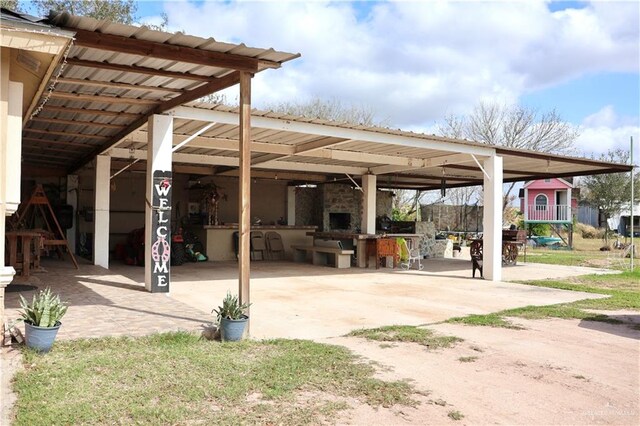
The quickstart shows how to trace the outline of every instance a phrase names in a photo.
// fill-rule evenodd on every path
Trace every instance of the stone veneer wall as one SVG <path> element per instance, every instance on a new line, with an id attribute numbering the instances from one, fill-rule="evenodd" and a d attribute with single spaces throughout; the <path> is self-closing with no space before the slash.
<path id="1" fill-rule="evenodd" d="M 323 200 L 323 193 L 322 188 L 318 187 L 314 188 L 308 187 L 296 187 L 295 208 L 295 220 L 296 225 L 305 226 L 317 226 L 319 229 L 322 228 L 323 218 L 322 210 Z"/>
<path id="2" fill-rule="evenodd" d="M 296 192 L 296 224 L 317 226 L 324 231 L 329 231 L 329 213 L 349 213 L 351 217 L 351 230 L 353 231 L 360 228 L 363 209 L 363 193 L 349 184 L 333 184 L 329 183 L 315 188 L 309 188 L 297 187 Z M 377 191 L 376 200 L 376 216 L 386 215 L 391 217 L 393 201 L 393 191 Z"/>
<path id="3" fill-rule="evenodd" d="M 349 213 L 351 216 L 350 230 L 354 231 L 361 228 L 362 201 L 362 192 L 348 184 L 324 184 L 323 189 L 323 231 L 330 231 L 329 224 L 329 213 Z"/>
<path id="4" fill-rule="evenodd" d="M 453 255 L 453 244 L 451 240 L 435 240 L 436 228 L 434 222 L 416 222 L 416 233 L 422 235 L 419 240 L 420 254 L 425 257 L 430 258 L 451 258 Z"/>

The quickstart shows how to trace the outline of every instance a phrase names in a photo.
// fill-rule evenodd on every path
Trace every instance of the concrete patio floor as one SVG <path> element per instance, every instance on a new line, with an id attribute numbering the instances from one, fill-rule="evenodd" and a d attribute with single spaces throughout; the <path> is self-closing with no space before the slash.
<path id="1" fill-rule="evenodd" d="M 398 324 L 415 325 L 436 322 L 455 316 L 489 312 L 529 305 L 555 304 L 600 296 L 591 294 L 543 288 L 504 282 L 497 283 L 471 278 L 470 261 L 454 259 L 425 260 L 425 271 L 402 271 L 387 269 L 338 269 L 286 262 L 252 262 L 251 335 L 255 338 L 296 338 L 317 339 L 342 335 L 356 328 Z M 60 339 L 125 335 L 135 336 L 170 330 L 199 330 L 212 319 L 211 310 L 217 306 L 227 291 L 237 292 L 237 266 L 235 262 L 186 264 L 172 269 L 171 294 L 150 294 L 143 289 L 144 272 L 142 268 L 116 264 L 109 270 L 84 263 L 77 271 L 67 263 L 51 260 L 44 263 L 47 272 L 33 275 L 27 282 L 42 288 L 49 286 L 71 305 L 59 334 Z M 504 269 L 504 280 L 556 278 L 599 272 L 595 269 L 550 265 L 529 264 Z M 18 293 L 8 292 L 5 300 L 7 317 L 11 320 L 18 317 Z M 25 295 L 29 299 L 32 293 L 28 291 Z"/>

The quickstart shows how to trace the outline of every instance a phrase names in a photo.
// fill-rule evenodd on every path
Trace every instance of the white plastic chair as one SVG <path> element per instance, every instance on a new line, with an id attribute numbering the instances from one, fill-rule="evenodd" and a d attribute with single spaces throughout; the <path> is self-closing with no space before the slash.
<path id="1" fill-rule="evenodd" d="M 402 239 L 400 243 L 402 248 L 400 248 L 401 252 L 408 253 L 408 259 L 400 262 L 400 266 L 403 270 L 407 270 L 411 269 L 412 265 L 417 263 L 416 270 L 423 270 L 423 266 L 421 263 L 421 259 L 422 257 L 418 248 L 411 249 L 409 248 L 406 240 Z"/>

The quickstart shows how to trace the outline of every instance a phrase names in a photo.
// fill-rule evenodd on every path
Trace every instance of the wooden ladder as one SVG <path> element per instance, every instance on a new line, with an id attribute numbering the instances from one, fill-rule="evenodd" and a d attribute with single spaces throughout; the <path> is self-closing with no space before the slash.
<path id="1" fill-rule="evenodd" d="M 80 269 L 73 253 L 68 244 L 68 242 L 41 184 L 38 184 L 28 201 L 24 205 L 20 207 L 16 224 L 18 227 L 30 212 L 32 218 L 38 210 L 49 233 L 54 234 L 54 239 L 44 238 L 44 246 L 53 246 L 60 258 L 64 258 L 64 252 L 61 247 L 65 246 L 76 269 Z M 45 210 L 45 205 L 56 227 L 52 227 L 47 217 L 47 213 Z"/>

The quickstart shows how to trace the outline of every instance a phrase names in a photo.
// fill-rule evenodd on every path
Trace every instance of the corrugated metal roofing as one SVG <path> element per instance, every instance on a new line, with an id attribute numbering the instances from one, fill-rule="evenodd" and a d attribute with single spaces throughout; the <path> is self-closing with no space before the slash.
<path id="1" fill-rule="evenodd" d="M 443 178 L 449 187 L 482 184 L 484 174 L 470 154 L 462 155 L 451 147 L 472 147 L 494 150 L 504 159 L 504 182 L 521 181 L 550 176 L 571 176 L 631 170 L 629 166 L 586 159 L 494 146 L 471 141 L 454 139 L 387 128 L 346 123 L 338 123 L 316 118 L 295 116 L 268 111 L 252 110 L 252 118 L 264 117 L 280 120 L 281 125 L 274 124 L 270 127 L 260 127 L 257 120 L 252 120 L 252 132 L 253 168 L 287 171 L 294 171 L 304 174 L 323 174 L 326 180 L 339 179 L 345 177 L 340 172 L 341 168 L 360 174 L 371 172 L 378 175 L 378 187 L 390 188 L 439 189 Z M 218 121 L 215 125 L 178 151 L 182 154 L 204 154 L 212 158 L 210 165 L 228 165 L 229 159 L 237 159 L 238 125 Z M 174 145 L 205 126 L 204 121 L 185 119 L 178 110 L 174 123 Z M 185 106 L 196 110 L 216 111 L 238 116 L 238 109 L 230 106 L 198 102 L 191 102 Z M 145 149 L 146 129 L 143 128 L 126 139 L 120 146 L 126 148 Z M 391 142 L 382 142 L 376 139 L 375 134 L 382 134 L 400 138 L 411 138 L 415 143 L 409 146 Z M 333 136 L 335 129 L 361 130 L 359 140 Z M 320 126 L 310 133 L 288 130 L 292 123 L 309 123 Z M 294 154 L 293 151 L 311 142 L 325 143 L 324 147 Z M 237 122 L 236 117 L 229 121 Z M 188 157 L 180 156 L 181 161 Z M 437 148 L 442 142 L 442 149 Z"/>
<path id="2" fill-rule="evenodd" d="M 163 102 L 179 96 L 221 77 L 227 76 L 234 72 L 233 68 L 202 65 L 84 46 L 72 45 L 65 65 L 59 67 L 51 81 L 55 86 L 52 94 L 45 93 L 39 103 L 44 106 L 35 120 L 28 118 L 25 124 L 24 136 L 37 151 L 24 150 L 23 162 L 32 165 L 43 164 L 68 168 L 80 165 L 98 151 L 95 135 L 105 136 L 104 147 L 115 141 L 119 134 L 154 110 Z M 257 72 L 280 65 L 301 55 L 277 51 L 272 48 L 257 48 L 244 45 L 220 42 L 212 38 L 203 38 L 177 33 L 170 33 L 61 13 L 44 20 L 32 17 L 24 18 L 23 22 L 35 22 L 39 25 L 49 28 L 61 27 L 69 31 L 84 30 L 114 36 L 131 37 L 131 44 L 138 40 L 235 55 L 259 61 Z M 116 69 L 119 65 L 139 67 L 125 70 Z M 164 70 L 183 75 L 163 75 Z M 81 121 L 78 125 L 68 123 L 68 121 Z M 64 120 L 62 124 L 53 123 L 57 119 Z M 13 19 L 21 19 L 20 15 L 12 15 Z M 71 143 L 63 149 L 65 141 Z M 61 80 L 57 82 L 58 73 Z"/>

